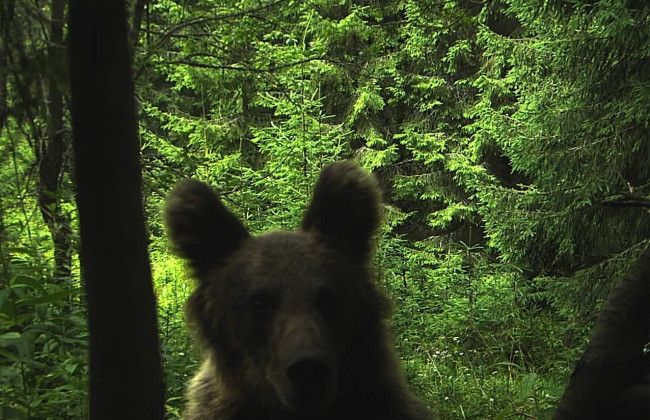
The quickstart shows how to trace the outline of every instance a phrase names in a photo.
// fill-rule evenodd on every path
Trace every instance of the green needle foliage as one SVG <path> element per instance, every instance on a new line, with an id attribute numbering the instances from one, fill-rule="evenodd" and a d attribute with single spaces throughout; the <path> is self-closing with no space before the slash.
<path id="1" fill-rule="evenodd" d="M 384 193 L 385 224 L 376 242 L 376 278 L 395 302 L 394 327 L 397 346 L 414 389 L 442 419 L 550 418 L 587 339 L 603 297 L 648 244 L 650 191 L 650 64 L 650 6 L 641 0 L 495 0 L 305 1 L 283 0 L 149 0 L 130 9 L 150 251 L 158 298 L 169 419 L 181 416 L 184 388 L 200 360 L 182 316 L 184 302 L 194 287 L 179 261 L 169 256 L 160 215 L 166 193 L 180 179 L 192 177 L 210 183 L 254 233 L 297 226 L 320 168 L 335 160 L 354 159 L 376 175 Z M 0 13 L 14 19 L 0 19 L 0 187 L 0 378 L 8 391 L 0 394 L 0 417 L 10 419 L 81 418 L 85 417 L 87 336 L 77 257 L 76 215 L 70 178 L 72 162 L 63 165 L 54 207 L 67 217 L 73 262 L 69 275 L 55 267 L 62 243 L 53 241 L 52 225 L 39 214 L 40 166 L 52 121 L 48 98 L 48 33 L 55 0 L 40 0 L 25 4 L 0 0 Z M 58 87 L 67 93 L 66 75 L 61 74 Z M 65 102 L 64 132 L 70 130 Z"/>

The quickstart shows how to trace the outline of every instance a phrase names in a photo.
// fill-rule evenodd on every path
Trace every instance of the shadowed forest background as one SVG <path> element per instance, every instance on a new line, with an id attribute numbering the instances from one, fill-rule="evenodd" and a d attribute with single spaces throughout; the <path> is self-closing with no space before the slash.
<path id="1" fill-rule="evenodd" d="M 229 207 L 256 233 L 297 227 L 320 169 L 334 160 L 353 159 L 376 175 L 384 192 L 385 223 L 376 241 L 376 279 L 393 301 L 395 342 L 413 389 L 442 419 L 549 419 L 585 346 L 604 296 L 646 247 L 650 238 L 650 164 L 650 6 L 644 0 L 509 0 L 293 1 L 136 0 L 129 5 L 130 41 L 132 45 L 149 249 L 157 297 L 168 419 L 180 417 L 186 383 L 198 366 L 199 356 L 183 318 L 183 305 L 194 286 L 180 260 L 169 255 L 161 215 L 164 198 L 177 180 L 193 177 L 215 186 Z M 67 42 L 67 2 L 63 0 L 0 0 L 0 384 L 0 419 L 79 419 L 88 417 L 88 337 L 85 300 L 80 276 L 78 222 L 75 200 Z"/>

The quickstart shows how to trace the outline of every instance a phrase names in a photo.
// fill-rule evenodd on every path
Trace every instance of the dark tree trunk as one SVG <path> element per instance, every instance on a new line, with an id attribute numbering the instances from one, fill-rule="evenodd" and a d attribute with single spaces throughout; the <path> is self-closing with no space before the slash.
<path id="1" fill-rule="evenodd" d="M 55 264 L 55 279 L 66 279 L 70 277 L 72 248 L 70 221 L 67 215 L 62 210 L 59 192 L 64 170 L 64 160 L 67 147 L 64 126 L 64 115 L 63 88 L 65 77 L 63 32 L 65 5 L 65 0 L 53 0 L 51 5 L 50 44 L 48 50 L 49 68 L 47 102 L 47 140 L 39 154 L 40 158 L 39 167 L 39 187 L 38 202 L 41 213 L 53 239 Z"/>
<path id="2" fill-rule="evenodd" d="M 90 339 L 90 419 L 162 419 L 164 399 L 155 306 L 147 248 L 147 242 L 142 204 L 141 179 L 133 82 L 131 76 L 125 6 L 125 0 L 72 0 L 70 12 L 72 107 L 78 207 L 81 232 L 81 258 L 88 299 Z"/>
<path id="3" fill-rule="evenodd" d="M 650 250 L 647 250 L 641 258 L 624 278 L 616 285 L 605 302 L 595 326 L 591 339 L 572 376 L 568 387 L 554 416 L 555 420 L 584 419 L 643 419 L 650 418 L 650 357 L 643 351 L 650 338 Z"/>
<path id="4" fill-rule="evenodd" d="M 148 0 L 135 0 L 135 3 L 133 7 L 133 21 L 129 36 L 131 44 L 134 49 L 137 47 L 144 14 L 145 14 L 145 9 L 147 6 Z"/>
<path id="5" fill-rule="evenodd" d="M 7 40 L 9 37 L 9 21 L 13 14 L 13 5 L 8 2 L 0 0 L 0 69 L 6 69 L 8 64 L 7 56 L 8 54 L 8 44 Z M 9 114 L 9 107 L 7 85 L 8 72 L 6 71 L 0 71 L 0 132 L 3 130 Z"/>

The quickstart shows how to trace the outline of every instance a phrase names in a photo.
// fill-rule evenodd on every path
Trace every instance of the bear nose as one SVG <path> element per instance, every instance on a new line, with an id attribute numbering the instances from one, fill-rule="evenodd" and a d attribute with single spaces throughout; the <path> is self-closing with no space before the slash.
<path id="1" fill-rule="evenodd" d="M 316 354 L 304 354 L 293 357 L 286 365 L 286 374 L 293 387 L 298 390 L 304 387 L 313 388 L 314 386 L 319 387 L 325 386 L 330 382 L 332 374 L 332 367 L 328 360 L 323 356 Z"/>

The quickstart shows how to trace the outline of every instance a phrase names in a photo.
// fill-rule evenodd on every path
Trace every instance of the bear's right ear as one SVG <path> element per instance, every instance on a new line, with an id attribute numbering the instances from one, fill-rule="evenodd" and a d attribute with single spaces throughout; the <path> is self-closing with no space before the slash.
<path id="1" fill-rule="evenodd" d="M 164 217 L 173 251 L 178 255 L 188 260 L 198 276 L 221 264 L 225 258 L 240 247 L 249 234 L 240 220 L 224 206 L 217 193 L 204 183 L 194 180 L 185 180 L 177 184 L 167 198 Z"/>

